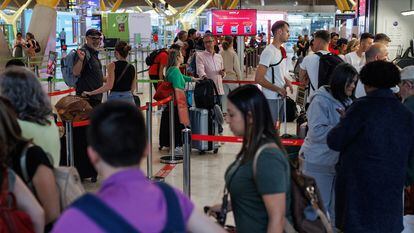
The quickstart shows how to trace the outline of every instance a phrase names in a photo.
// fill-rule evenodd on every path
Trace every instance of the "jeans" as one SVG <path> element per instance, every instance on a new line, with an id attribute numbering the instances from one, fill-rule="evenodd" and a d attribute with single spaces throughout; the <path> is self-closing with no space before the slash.
<path id="1" fill-rule="evenodd" d="M 236 89 L 239 85 L 239 84 L 226 83 L 222 85 L 225 93 L 221 100 L 222 102 L 222 109 L 223 113 L 227 113 L 227 96 L 232 90 Z"/>
<path id="2" fill-rule="evenodd" d="M 111 91 L 108 97 L 108 101 L 112 101 L 115 100 L 119 101 L 123 101 L 131 103 L 135 105 L 135 102 L 132 94 L 131 91 L 122 91 L 124 92 Z"/>
<path id="3" fill-rule="evenodd" d="M 303 174 L 310 176 L 314 178 L 319 189 L 326 211 L 328 212 L 331 220 L 331 225 L 335 227 L 335 180 L 336 178 L 335 165 L 329 166 L 320 165 L 306 162 L 303 163 Z"/>
<path id="4" fill-rule="evenodd" d="M 274 126 L 276 123 L 278 121 L 282 122 L 284 117 L 284 99 L 267 99 L 271 113 Z"/>

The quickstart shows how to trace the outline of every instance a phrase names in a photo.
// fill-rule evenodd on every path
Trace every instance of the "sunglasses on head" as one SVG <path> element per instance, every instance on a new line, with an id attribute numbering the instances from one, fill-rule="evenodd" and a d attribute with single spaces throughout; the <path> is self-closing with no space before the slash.
<path id="1" fill-rule="evenodd" d="M 204 43 L 212 43 L 214 41 L 212 40 L 207 40 L 209 41 L 204 41 Z"/>

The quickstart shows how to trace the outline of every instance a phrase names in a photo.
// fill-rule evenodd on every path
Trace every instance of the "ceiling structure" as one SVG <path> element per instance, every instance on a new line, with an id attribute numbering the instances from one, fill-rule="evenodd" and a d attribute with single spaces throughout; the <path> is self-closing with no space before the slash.
<path id="1" fill-rule="evenodd" d="M 242 8 L 253 8 L 267 6 L 288 6 L 292 7 L 299 6 L 319 6 L 336 5 L 336 0 L 241 0 Z M 123 0 L 119 8 L 121 9 L 130 7 L 141 6 L 148 7 L 147 0 Z M 166 0 L 165 2 L 169 4 L 175 8 L 179 8 L 184 6 L 189 3 L 189 0 Z M 7 8 L 12 9 L 17 9 L 27 2 L 24 0 L 13 0 L 9 3 Z M 104 0 L 106 7 L 110 10 L 115 4 L 116 0 Z M 61 0 L 58 6 L 61 7 L 66 7 L 66 0 Z M 205 0 L 201 0 L 194 6 L 199 6 L 205 3 Z M 34 0 L 29 6 L 29 8 L 33 8 L 35 4 Z M 153 0 L 154 3 L 161 3 L 157 0 Z M 214 7 L 213 3 L 210 7 Z M 225 0 L 220 0 L 223 2 Z M 2 0 L 7 1 L 9 0 Z"/>

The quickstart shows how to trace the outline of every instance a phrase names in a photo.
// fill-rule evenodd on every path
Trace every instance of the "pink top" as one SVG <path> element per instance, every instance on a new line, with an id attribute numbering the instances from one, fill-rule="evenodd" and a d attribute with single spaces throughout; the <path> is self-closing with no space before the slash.
<path id="1" fill-rule="evenodd" d="M 197 73 L 199 77 L 201 77 L 205 76 L 209 79 L 213 80 L 218 90 L 219 95 L 224 95 L 224 90 L 222 81 L 223 79 L 219 72 L 224 69 L 223 61 L 222 56 L 216 53 L 213 54 L 207 51 L 203 51 L 197 53 L 196 59 Z"/>

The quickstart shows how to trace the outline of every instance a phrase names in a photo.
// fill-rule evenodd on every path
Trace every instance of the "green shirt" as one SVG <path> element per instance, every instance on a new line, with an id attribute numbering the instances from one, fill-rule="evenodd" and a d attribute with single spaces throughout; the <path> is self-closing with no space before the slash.
<path id="1" fill-rule="evenodd" d="M 414 156 L 409 157 L 411 158 L 408 163 L 407 176 L 406 185 L 408 186 L 414 184 Z M 404 100 L 404 104 L 408 109 L 414 113 L 414 96 L 410 96 Z"/>
<path id="2" fill-rule="evenodd" d="M 231 197 L 231 202 L 236 224 L 237 233 L 263 233 L 267 232 L 268 220 L 268 216 L 262 196 L 268 194 L 273 194 L 286 193 L 286 206 L 288 207 L 286 211 L 286 217 L 290 218 L 290 167 L 287 159 L 283 153 L 278 149 L 272 148 L 264 150 L 259 156 L 257 163 L 256 178 L 253 177 L 252 161 L 242 164 L 238 169 L 239 161 L 237 160 L 231 164 L 226 173 L 225 178 Z M 234 172 L 234 174 L 229 185 L 229 180 Z"/>
<path id="3" fill-rule="evenodd" d="M 168 80 L 171 84 L 172 83 L 173 88 L 177 88 L 183 90 L 185 89 L 185 82 L 189 82 L 192 80 L 191 77 L 184 75 L 180 72 L 179 68 L 175 67 L 170 67 L 167 71 L 166 76 L 167 82 Z"/>

